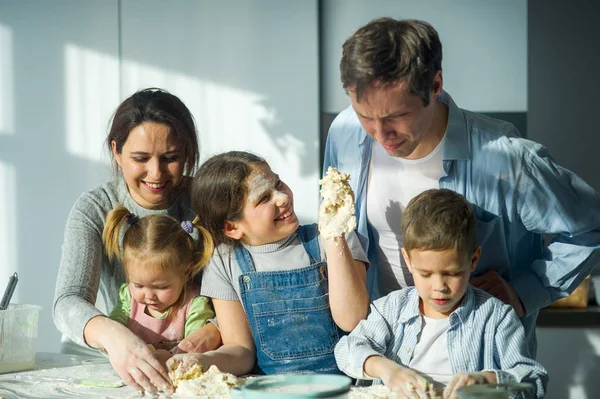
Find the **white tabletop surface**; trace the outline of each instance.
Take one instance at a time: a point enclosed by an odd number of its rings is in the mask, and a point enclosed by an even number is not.
[[[99,380],[110,383],[117,383],[122,382],[106,358],[81,356],[53,353],[46,353],[42,352],[36,354],[36,362],[33,370],[0,374],[0,395],[1,399],[58,398],[129,398],[152,397],[148,395],[143,396],[132,388],[125,386],[117,388],[106,388],[84,385],[80,383],[54,381],[46,379],[42,381],[37,377],[88,379]]]

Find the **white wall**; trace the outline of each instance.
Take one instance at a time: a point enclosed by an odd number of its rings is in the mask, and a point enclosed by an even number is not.
[[[196,119],[200,135],[202,160],[211,154],[231,149],[251,150],[265,157],[294,191],[296,210],[303,224],[317,220],[319,159],[318,140],[318,53],[316,0],[289,3],[276,0],[178,1],[165,6],[163,1],[122,0],[120,37],[118,0],[55,0],[51,2],[9,0],[0,2],[0,290],[4,289],[10,275],[16,270],[21,278],[12,301],[42,305],[38,344],[39,351],[58,351],[59,335],[51,320],[51,308],[65,222],[71,206],[81,193],[109,179],[111,172],[103,146],[110,115],[122,100],[138,89],[149,86],[162,87],[179,96],[189,107]]]
[[[0,290],[4,290],[9,276],[17,270],[20,278],[12,302],[42,305],[39,332],[39,350],[57,351],[60,335],[52,323],[51,309],[55,280],[60,257],[64,226],[71,206],[80,194],[108,178],[109,172],[100,161],[102,152],[101,144],[109,114],[119,102],[118,67],[116,60],[118,53],[117,1],[92,0],[84,1],[58,1],[13,0],[0,2],[0,87],[10,90],[0,90]],[[97,75],[102,70],[106,75]]]
[[[324,112],[336,113],[349,106],[349,101],[340,83],[339,65],[343,42],[361,26],[377,17],[412,18],[426,20],[438,30],[443,47],[444,88],[449,92],[460,107],[474,111],[491,112],[521,112],[527,110],[527,2],[523,0],[456,0],[450,1],[428,0],[323,0],[323,19],[322,23],[324,64],[323,68]]]

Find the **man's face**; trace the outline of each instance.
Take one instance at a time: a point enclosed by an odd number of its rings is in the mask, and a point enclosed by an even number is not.
[[[404,82],[383,85],[375,84],[368,88],[363,95],[360,102],[357,101],[355,90],[348,90],[352,105],[365,131],[384,148],[390,156],[411,159],[419,159],[429,154],[437,146],[445,131],[445,119],[441,125],[440,109],[437,98],[441,92],[441,72],[438,72],[435,79],[428,106],[424,106],[423,101],[419,96],[410,94]]]

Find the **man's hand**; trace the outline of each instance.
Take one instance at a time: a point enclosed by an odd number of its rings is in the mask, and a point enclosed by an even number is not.
[[[180,342],[176,347],[171,350],[172,354],[191,353],[202,353],[216,349],[221,345],[221,336],[219,331],[213,323],[208,323],[191,334]]]
[[[458,395],[456,391],[460,388],[466,386],[481,384],[493,384],[497,383],[496,375],[492,372],[475,372],[473,373],[457,373],[452,379],[449,383],[444,390],[443,395],[443,399],[459,399]]]
[[[517,293],[511,285],[494,270],[490,270],[482,275],[473,277],[469,280],[471,285],[487,292],[491,295],[512,306],[518,317],[524,316],[525,312],[524,307]]]

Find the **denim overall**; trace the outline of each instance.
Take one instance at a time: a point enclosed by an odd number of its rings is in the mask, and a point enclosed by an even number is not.
[[[240,294],[252,330],[257,352],[257,363],[254,370],[255,374],[306,373],[341,373],[336,364],[333,351],[340,337],[339,330],[333,320],[329,304],[327,269],[326,263],[321,261],[318,242],[317,225],[299,226],[297,232],[303,245],[311,260],[311,264],[304,268],[285,271],[256,272],[248,250],[241,246],[235,246],[235,256],[242,273],[239,278]]]

